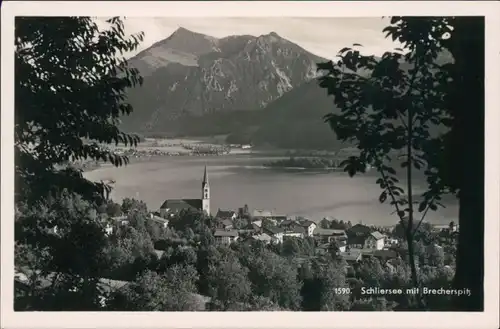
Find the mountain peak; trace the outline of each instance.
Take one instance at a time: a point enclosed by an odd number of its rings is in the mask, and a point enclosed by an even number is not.
[[[177,34],[196,34],[196,32],[194,32],[183,27],[178,27],[172,34],[172,35]]]
[[[172,33],[168,39],[177,38],[196,37],[201,37],[211,39],[215,39],[215,38],[205,35],[201,33],[195,32],[183,27],[179,27]]]
[[[261,35],[256,39],[258,40],[266,42],[271,42],[271,43],[275,42],[279,42],[288,41],[276,33],[276,32],[273,31],[267,34]]]

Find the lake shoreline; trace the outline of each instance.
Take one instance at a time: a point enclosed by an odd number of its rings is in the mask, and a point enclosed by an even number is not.
[[[205,165],[210,180],[212,213],[216,213],[218,209],[235,211],[246,204],[252,209],[267,210],[277,214],[308,217],[315,222],[325,217],[331,217],[354,223],[361,221],[370,225],[381,226],[394,225],[397,221],[390,204],[380,204],[378,199],[381,192],[380,187],[376,184],[377,174],[374,170],[351,177],[345,172],[337,171],[299,169],[265,168],[262,163],[277,160],[279,156],[269,156],[254,152],[250,154],[203,157],[192,156],[174,157],[155,157],[139,159],[131,159],[130,165],[119,167],[106,164],[95,170],[84,173],[84,177],[92,181],[112,181],[114,187],[110,197],[118,202],[127,197],[145,201],[150,210],[157,210],[166,199],[192,199],[201,197],[201,184]],[[447,197],[442,200],[448,208],[427,214],[428,221],[434,224],[447,224],[458,217],[458,202],[453,197]],[[414,184],[414,193],[421,194],[426,188],[425,179],[415,179]],[[405,184],[402,176],[401,184]]]

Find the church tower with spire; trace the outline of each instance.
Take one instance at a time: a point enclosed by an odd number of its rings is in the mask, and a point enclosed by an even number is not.
[[[210,188],[207,173],[207,169],[205,165],[202,186],[202,208],[209,216],[210,214]]]

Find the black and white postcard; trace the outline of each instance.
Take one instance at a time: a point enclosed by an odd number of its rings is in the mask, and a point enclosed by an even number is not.
[[[497,2],[211,2],[207,1],[163,2],[6,2],[2,6],[2,328],[151,328],[155,327],[246,328],[348,328],[368,326],[378,328],[493,328],[498,326],[499,178],[499,19]]]

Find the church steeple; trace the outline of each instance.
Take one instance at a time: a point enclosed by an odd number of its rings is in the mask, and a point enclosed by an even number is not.
[[[207,168],[205,165],[204,170],[204,172],[202,185],[208,184]]]
[[[207,215],[210,215],[210,188],[208,180],[207,169],[205,165],[202,186],[202,206]]]

